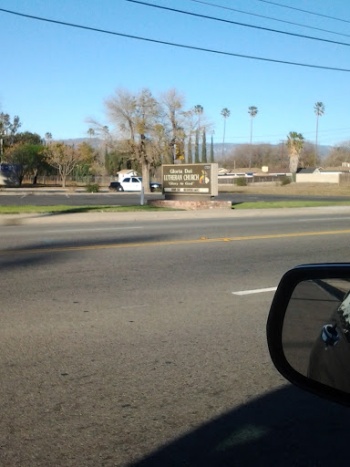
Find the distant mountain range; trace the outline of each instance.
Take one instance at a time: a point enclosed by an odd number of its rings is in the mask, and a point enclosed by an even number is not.
[[[319,145],[318,147],[318,151],[319,155],[321,158],[325,158],[333,147],[334,146],[324,145]],[[247,143],[243,144],[237,143],[225,143],[225,151],[226,153],[230,152],[236,148],[240,146],[248,146],[248,144]],[[214,143],[214,147],[217,152],[218,155],[221,154],[223,144],[221,143]],[[264,143],[257,143],[257,145],[265,145],[278,146],[278,144]]]
[[[90,138],[89,136],[85,138],[80,138],[66,139],[62,140],[65,144],[70,145],[78,145],[84,142],[89,144],[96,149],[103,146],[103,140],[95,137]],[[333,147],[328,145],[318,145],[318,151],[321,158],[325,158]],[[226,153],[230,152],[237,147],[242,146],[247,146],[247,143],[243,144],[237,143],[225,143],[225,151]],[[214,150],[219,156],[222,152],[222,148],[223,144],[221,143],[214,143]],[[269,144],[271,143],[256,143],[259,144]],[[270,144],[273,146],[279,146],[276,144]],[[209,149],[209,142],[207,145]]]
[[[84,142],[89,144],[93,147],[97,149],[103,145],[103,140],[93,137],[94,138],[87,137],[85,138],[75,138],[58,140],[65,144],[78,146],[79,144],[84,143]]]

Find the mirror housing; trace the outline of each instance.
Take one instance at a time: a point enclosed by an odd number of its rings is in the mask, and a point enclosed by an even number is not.
[[[271,358],[278,371],[291,383],[301,388],[319,396],[350,407],[350,335],[344,334],[339,324],[333,324],[334,316],[341,306],[346,297],[349,303],[350,277],[350,263],[338,263],[336,264],[316,264],[302,265],[292,269],[283,276],[275,293],[267,321],[267,341]],[[334,381],[332,372],[336,371],[333,364],[327,364],[327,383],[318,378],[310,377],[310,360],[316,366],[325,355],[328,361],[332,352],[338,357],[334,352],[339,352],[338,341],[343,337],[343,349],[349,345],[349,355],[342,353],[342,366],[338,365],[338,369],[349,367],[349,376],[343,374],[343,380],[348,381],[349,387],[348,391]],[[310,296],[306,299],[301,298],[298,290],[313,287],[313,293],[323,294],[322,300]],[[332,281],[336,283],[341,282],[344,286],[342,290],[332,286]],[[308,312],[300,308],[300,304],[307,306]],[[294,345],[295,356],[299,351],[297,358],[292,359]],[[317,353],[313,349],[317,343],[318,347]],[[306,349],[303,355],[300,351],[302,347]],[[323,300],[325,295],[329,296],[329,300]]]

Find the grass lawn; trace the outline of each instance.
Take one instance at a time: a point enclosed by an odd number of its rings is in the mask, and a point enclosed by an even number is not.
[[[122,212],[145,211],[168,211],[172,209],[160,208],[146,205],[142,206],[141,205],[129,206],[106,206],[102,205],[98,206],[74,206],[74,207],[65,205],[45,206],[34,206],[30,205],[26,206],[0,206],[0,214],[33,214],[37,213],[48,214],[56,214],[60,213],[64,214],[75,213],[98,212]]]

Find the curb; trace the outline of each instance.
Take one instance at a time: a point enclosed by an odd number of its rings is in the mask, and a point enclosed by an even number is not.
[[[283,209],[256,209],[246,210],[224,209],[207,209],[183,211],[135,212],[101,212],[79,213],[57,214],[26,214],[0,215],[0,224],[4,226],[11,226],[79,223],[84,224],[88,223],[121,222],[134,222],[168,220],[219,219],[232,219],[233,222],[242,219],[254,218],[255,219],[273,217],[292,217],[297,213],[301,216],[311,216],[336,214],[343,215],[350,215],[350,206],[332,206],[328,207],[295,208]]]

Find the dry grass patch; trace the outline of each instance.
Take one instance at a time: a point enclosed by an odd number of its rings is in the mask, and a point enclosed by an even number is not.
[[[291,196],[336,196],[350,196],[350,186],[339,185],[335,184],[315,183],[314,184],[308,183],[294,183],[282,186],[277,184],[250,184],[246,187],[236,186],[230,186],[224,191],[235,193],[260,194],[282,195]],[[224,188],[221,186],[219,190],[220,191]]]

